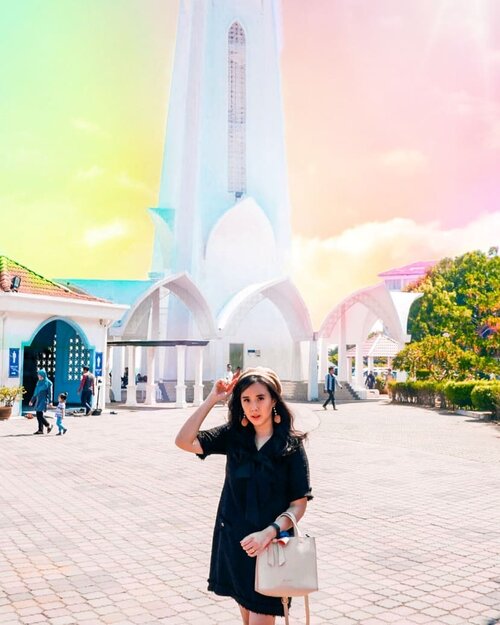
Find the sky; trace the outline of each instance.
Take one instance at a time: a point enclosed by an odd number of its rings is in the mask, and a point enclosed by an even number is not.
[[[379,272],[415,261],[436,259],[500,245],[500,1],[488,0],[283,0],[283,30],[282,81],[293,232],[291,275],[309,307],[316,328],[332,306],[353,291],[377,283]],[[49,277],[146,279],[150,267],[153,226],[146,209],[157,205],[175,41],[178,0],[1,0],[0,15],[0,252]]]

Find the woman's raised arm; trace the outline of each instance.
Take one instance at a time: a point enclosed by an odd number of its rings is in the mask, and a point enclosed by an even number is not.
[[[197,438],[201,425],[215,404],[227,399],[227,392],[217,392],[217,381],[211,392],[205,400],[187,420],[181,428],[178,433],[175,440],[175,444],[181,449],[188,452],[198,454],[202,454],[203,450]]]

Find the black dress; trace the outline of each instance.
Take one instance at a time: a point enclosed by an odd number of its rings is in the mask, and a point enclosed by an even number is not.
[[[255,445],[253,427],[244,432],[227,424],[201,432],[197,436],[204,453],[198,456],[202,459],[211,454],[223,454],[227,456],[225,480],[217,512],[213,538],[208,589],[219,595],[232,597],[243,607],[255,613],[283,616],[283,607],[280,598],[264,596],[254,590],[255,565],[257,559],[247,556],[239,542],[250,533],[264,529],[289,507],[290,502],[305,497],[312,499],[307,458],[302,442],[298,439],[290,437],[285,440],[275,433],[258,451]]]

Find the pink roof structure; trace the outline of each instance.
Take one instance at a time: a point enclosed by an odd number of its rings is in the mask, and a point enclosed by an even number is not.
[[[379,277],[413,277],[416,279],[426,274],[428,270],[432,268],[438,261],[419,261],[400,267],[391,269],[378,274]]]
[[[378,357],[391,358],[395,356],[400,351],[401,347],[398,342],[381,333],[377,333],[372,336],[363,343],[362,352],[363,356],[378,358]],[[355,357],[356,350],[355,347],[348,349],[346,353],[347,357]]]

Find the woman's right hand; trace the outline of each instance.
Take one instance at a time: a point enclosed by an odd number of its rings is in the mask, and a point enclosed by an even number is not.
[[[210,393],[210,397],[215,403],[220,402],[226,402],[229,394],[227,391],[228,387],[228,382],[223,379],[217,379]]]

